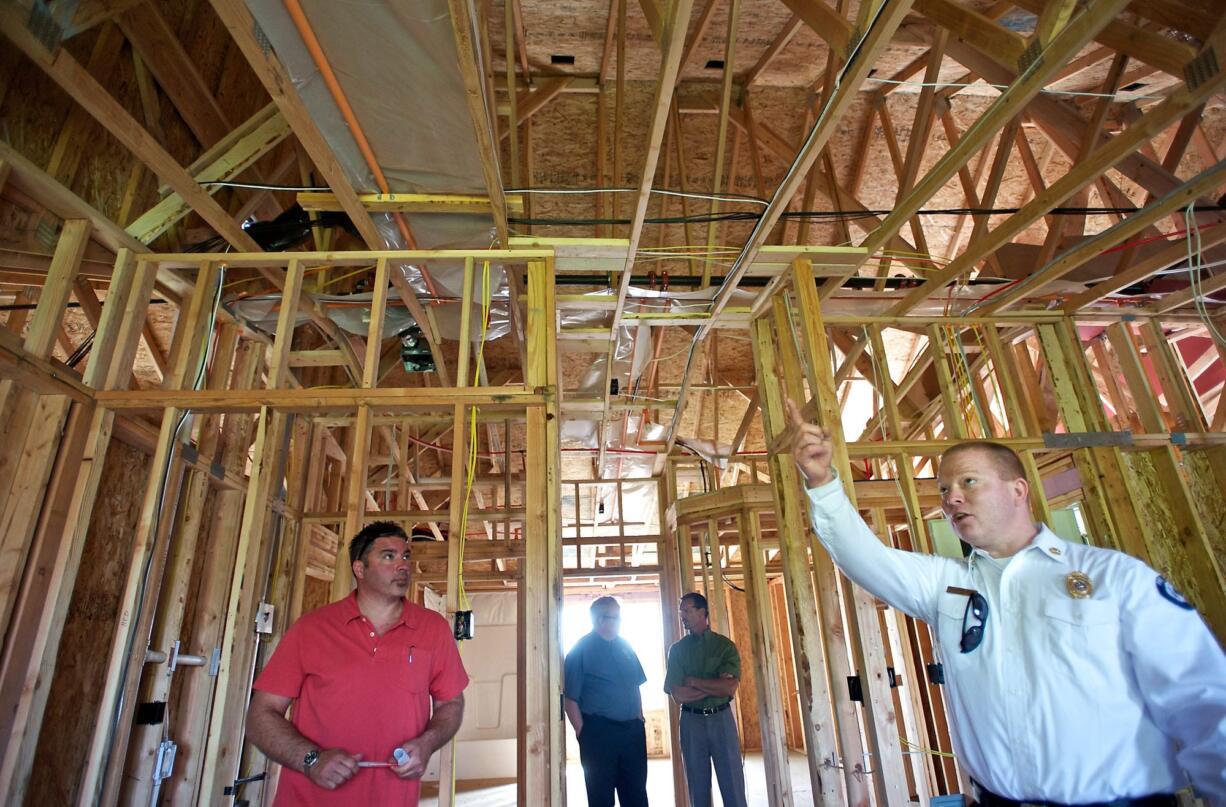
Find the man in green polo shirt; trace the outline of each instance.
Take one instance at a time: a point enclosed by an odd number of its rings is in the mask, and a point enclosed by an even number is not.
[[[746,807],[744,775],[737,728],[730,704],[739,683],[740,669],[739,653],[731,640],[710,630],[708,604],[703,595],[691,591],[681,598],[679,608],[680,618],[688,634],[669,648],[664,689],[680,706],[680,742],[688,786],[691,807],[708,807],[711,803],[711,769],[713,765],[725,807]]]

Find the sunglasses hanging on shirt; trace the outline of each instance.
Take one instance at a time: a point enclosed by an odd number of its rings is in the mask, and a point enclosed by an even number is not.
[[[988,604],[985,598],[979,592],[972,592],[969,596],[967,605],[963,618],[960,645],[961,653],[965,654],[970,653],[979,647],[983,639],[989,611]]]

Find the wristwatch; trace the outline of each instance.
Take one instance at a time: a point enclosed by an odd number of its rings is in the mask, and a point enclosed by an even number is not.
[[[320,754],[318,750],[312,749],[306,753],[303,759],[303,772],[308,773],[311,768],[318,762]]]

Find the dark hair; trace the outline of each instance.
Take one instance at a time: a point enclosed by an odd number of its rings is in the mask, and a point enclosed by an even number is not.
[[[391,536],[400,538],[407,541],[408,537],[403,529],[399,524],[389,521],[375,521],[362,528],[352,539],[349,546],[349,552],[351,563],[356,561],[363,560],[370,547],[378,538]]]
[[[614,596],[602,596],[593,601],[590,606],[589,610],[591,614],[595,614],[599,610],[611,605],[616,606],[620,608],[620,605]]]
[[[1026,478],[1025,468],[1017,453],[1011,448],[1003,444],[991,441],[981,440],[971,440],[959,443],[945,451],[940,458],[942,462],[954,455],[974,450],[982,451],[987,454],[1002,479],[1007,481]]]
[[[690,601],[692,607],[702,610],[709,614],[708,600],[702,594],[695,592],[689,592],[681,597],[681,602]]]

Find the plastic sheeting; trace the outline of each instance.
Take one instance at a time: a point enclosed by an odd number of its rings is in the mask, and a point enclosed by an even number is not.
[[[385,176],[391,192],[418,193],[486,194],[481,155],[467,103],[447,0],[302,0],[302,6]],[[247,4],[350,182],[359,192],[372,193],[380,190],[353,137],[281,0],[247,0]],[[490,214],[404,214],[420,249],[486,247],[495,233]],[[430,268],[432,284],[426,284],[417,267],[404,264],[392,268],[402,270],[420,296],[433,293],[429,285],[459,288],[456,267]],[[376,213],[371,217],[387,249],[406,247],[393,216]]]
[[[369,330],[371,293],[346,295],[311,295],[321,306],[324,314],[346,332],[366,338]],[[263,295],[224,302],[224,307],[228,312],[252,326],[271,334],[275,333],[281,296],[277,295]],[[393,300],[386,310],[382,336],[386,339],[399,335],[416,323],[408,311]],[[458,341],[460,334],[461,307],[457,305],[439,306],[435,319],[441,338]],[[486,341],[503,337],[511,331],[506,299],[491,305],[489,325],[486,332]],[[471,340],[475,342],[480,339],[480,307],[473,303]],[[308,317],[301,313],[296,316],[295,327],[308,322]]]

